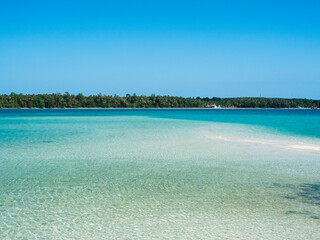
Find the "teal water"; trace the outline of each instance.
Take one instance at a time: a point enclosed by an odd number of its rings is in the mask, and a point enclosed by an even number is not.
[[[319,239],[320,217],[320,110],[227,110],[223,109],[185,110],[111,110],[93,109],[89,110],[0,110],[0,239]]]

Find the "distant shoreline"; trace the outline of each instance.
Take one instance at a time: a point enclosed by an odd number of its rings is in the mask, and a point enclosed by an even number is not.
[[[104,95],[100,94],[96,95],[85,96],[81,94],[73,95],[67,92],[64,94],[38,94],[36,95],[11,93],[10,95],[0,95],[0,108],[4,108],[41,109],[45,108],[52,109],[201,109],[205,108],[232,109],[234,108],[239,109],[285,109],[316,108],[320,108],[320,100],[304,99],[265,98],[248,97],[232,98],[222,98],[214,97],[210,98],[206,97],[185,97],[152,95],[148,96],[142,95],[140,96],[127,94],[126,96],[122,97],[115,95]]]
[[[51,110],[49,109],[58,110],[91,110],[89,109],[98,110],[120,110],[118,109],[124,110],[128,109],[129,110],[135,110],[133,109],[142,110],[149,110],[147,109],[154,110],[164,110],[162,109],[168,110],[172,109],[173,110],[183,109],[188,110],[196,109],[211,110],[237,110],[237,109],[241,110],[248,109],[252,110],[256,109],[257,110],[262,109],[260,110],[267,109],[272,110],[276,109],[283,110],[290,110],[288,109],[297,110],[306,110],[308,109],[313,110],[317,110],[319,109],[303,108],[100,108],[94,107],[96,108],[0,108],[1,111],[2,109],[9,110],[9,109],[16,110]]]

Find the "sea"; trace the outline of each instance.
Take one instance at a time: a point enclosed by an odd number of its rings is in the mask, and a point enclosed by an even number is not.
[[[1,109],[0,114],[0,239],[193,239],[320,239],[320,110],[302,109]]]

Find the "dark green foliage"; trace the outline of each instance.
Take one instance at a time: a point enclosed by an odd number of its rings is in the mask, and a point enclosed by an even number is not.
[[[152,94],[151,96],[138,96],[135,94],[128,94],[124,97],[98,94],[96,95],[85,96],[82,94],[72,95],[67,92],[64,94],[38,94],[36,95],[11,93],[10,95],[0,95],[0,108],[201,108],[211,104],[221,105],[221,107],[228,107],[232,106],[240,108],[298,108],[296,107],[307,108],[316,107],[320,108],[320,100],[300,99],[267,98],[215,98],[217,97],[209,98],[208,97],[202,98],[198,97],[194,98],[190,98],[167,96],[161,96]]]

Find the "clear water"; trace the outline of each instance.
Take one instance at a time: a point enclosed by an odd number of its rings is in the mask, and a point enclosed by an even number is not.
[[[0,110],[0,239],[320,239],[320,111],[316,110]]]

